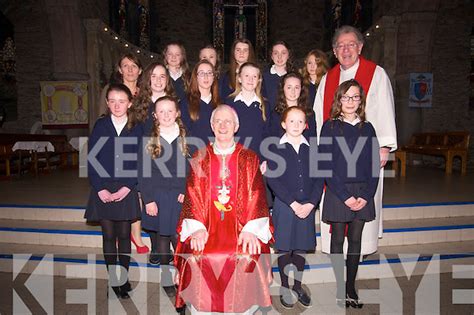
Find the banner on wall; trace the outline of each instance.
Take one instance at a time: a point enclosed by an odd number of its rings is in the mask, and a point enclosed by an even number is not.
[[[44,129],[55,129],[78,128],[88,128],[88,90],[87,81],[40,81],[41,90],[40,94],[42,110],[42,123]]]
[[[416,107],[427,108],[432,107],[433,78],[433,73],[410,73],[410,80],[409,103],[409,107]]]

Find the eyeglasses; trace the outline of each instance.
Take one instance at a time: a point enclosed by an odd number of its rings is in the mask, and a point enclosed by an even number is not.
[[[212,72],[207,72],[201,71],[197,73],[197,76],[201,78],[208,77],[213,77],[214,75],[214,73]]]
[[[218,125],[224,124],[224,125],[228,126],[234,123],[235,122],[231,120],[227,120],[215,119],[214,121],[213,119],[213,124]]]
[[[339,44],[335,47],[337,51],[338,50],[342,50],[346,48],[349,49],[354,49],[358,47],[358,43],[354,42],[350,42],[352,43],[344,44]]]
[[[351,96],[343,95],[342,97],[341,95],[341,99],[340,97],[341,102],[345,102],[354,101],[356,102],[361,100],[361,96],[359,95],[355,95]]]

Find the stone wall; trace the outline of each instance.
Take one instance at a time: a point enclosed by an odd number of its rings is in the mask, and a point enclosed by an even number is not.
[[[18,112],[18,120],[5,123],[2,129],[14,132],[28,132],[33,124],[37,121],[41,121],[41,111],[39,97],[39,81],[46,80],[50,81],[53,67],[53,57],[51,53],[51,38],[49,30],[48,18],[45,12],[45,5],[44,1],[23,1],[20,9],[19,5],[2,3],[2,11],[14,25],[15,29],[14,37],[16,46],[16,72]]]
[[[473,121],[474,111],[469,109],[470,85],[470,42],[473,12],[472,5],[468,5],[466,1],[458,0],[456,1],[440,1],[440,5],[435,26],[433,30],[431,57],[431,70],[433,74],[433,103],[432,108],[422,109],[421,118],[421,126],[423,131],[469,130],[471,134],[470,153],[470,166],[474,166],[474,125]]]
[[[212,42],[212,1],[181,0],[171,1],[164,1],[150,0],[151,12],[154,12],[152,18],[152,28],[154,25],[156,37],[152,39],[152,51],[161,52],[166,44],[171,41],[180,40],[184,45],[187,52],[187,60],[192,63],[197,62],[199,49],[203,46]]]
[[[269,18],[268,23],[269,28],[268,35],[269,54],[272,42],[279,40],[283,40],[287,41],[294,51],[294,56],[300,66],[301,61],[310,50],[323,48],[324,25],[323,20],[325,6],[324,1],[304,0],[291,1],[279,0],[268,1],[268,14]]]

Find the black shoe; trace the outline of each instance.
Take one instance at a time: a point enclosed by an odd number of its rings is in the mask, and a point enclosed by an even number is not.
[[[149,263],[152,265],[159,265],[160,263],[160,258],[158,254],[154,253],[151,253],[149,259]]]
[[[283,307],[287,309],[292,309],[294,306],[296,302],[296,298],[294,293],[289,288],[281,287],[280,290],[280,302]]]
[[[358,297],[354,298],[352,298],[348,295],[346,295],[346,307],[350,307],[360,309],[362,308],[364,304],[363,303]]]
[[[168,297],[172,297],[176,296],[176,288],[173,284],[172,286],[163,286],[163,289]]]
[[[120,292],[120,287],[111,287],[116,297],[119,298],[121,293]],[[107,297],[109,297],[109,287],[107,287]]]
[[[311,305],[311,298],[307,293],[301,286],[299,289],[293,289],[294,293],[295,291],[298,297],[298,302],[304,306],[305,307],[310,307]]]
[[[132,290],[132,288],[130,283],[127,279],[127,281],[121,288],[127,292],[133,291]]]
[[[130,296],[127,291],[123,290],[121,290],[120,293],[120,298],[126,300],[126,299],[130,299]]]

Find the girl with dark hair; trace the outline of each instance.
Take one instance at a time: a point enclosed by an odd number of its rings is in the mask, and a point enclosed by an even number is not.
[[[292,54],[288,44],[284,41],[276,41],[272,46],[270,55],[272,62],[270,66],[264,70],[263,75],[263,87],[262,94],[267,100],[269,104],[270,109],[274,108],[276,104],[276,100],[279,86],[281,78],[288,72],[294,71],[293,66]]]
[[[139,89],[140,77],[143,69],[142,65],[140,61],[136,55],[132,53],[127,53],[122,55],[121,55],[110,78],[110,84],[114,83],[119,84],[123,84],[128,87],[134,97],[139,94]],[[107,110],[106,94],[110,85],[108,83],[102,90],[99,102],[99,116],[105,114]]]
[[[252,43],[247,39],[236,39],[233,43],[231,48],[231,52],[229,66],[229,70],[220,77],[219,84],[219,91],[221,99],[225,99],[236,90],[238,72],[241,65],[247,62],[255,63],[256,59],[254,49]]]
[[[210,62],[214,67],[216,75],[216,80],[219,80],[220,76],[221,66],[221,62],[218,54],[216,49],[211,45],[209,44],[200,49],[199,56],[199,60],[206,60]]]
[[[218,90],[218,84],[215,78],[215,73],[213,65],[208,60],[200,60],[195,66],[192,73],[186,101],[181,103],[181,110],[183,122],[186,127],[188,132],[188,136],[195,137],[203,141],[205,146],[209,142],[209,138],[214,136],[210,124],[211,111],[220,104],[220,100]],[[195,145],[200,146],[197,142]]]
[[[310,137],[316,137],[316,124],[314,112],[311,105],[308,102],[307,96],[308,98],[306,87],[302,84],[303,80],[300,74],[295,72],[290,72],[283,76],[279,86],[277,102],[275,108],[272,110],[270,118],[270,127],[269,135],[280,137],[284,134],[281,124],[281,115],[288,107],[298,106],[305,110],[307,116],[306,121],[306,125],[303,134],[309,142]]]
[[[121,162],[120,151],[124,154],[138,154],[138,148],[137,139],[141,137],[143,132],[141,124],[136,124],[130,112],[132,104],[132,95],[129,89],[123,84],[111,84],[106,92],[108,111],[107,115],[98,119],[89,138],[89,152],[93,151],[97,143],[100,148],[94,159],[89,159],[88,171],[90,183],[92,187],[85,214],[85,218],[89,221],[99,221],[102,229],[104,258],[110,276],[109,285],[117,296],[124,299],[130,298],[128,293],[131,289],[128,279],[128,272],[131,249],[131,223],[140,218],[140,211],[138,195],[136,186],[137,178],[123,175],[120,173],[137,170],[136,161],[125,160]],[[116,279],[116,272],[117,258],[122,272],[119,279]],[[105,143],[99,142],[106,138]],[[129,139],[134,139],[131,145]]]
[[[307,87],[309,96],[309,101],[310,107],[313,107],[316,94],[319,84],[322,78],[326,73],[329,69],[329,65],[326,54],[318,49],[314,49],[309,52],[306,56],[304,62],[304,67],[300,71],[303,77],[303,84]]]
[[[169,73],[165,66],[159,62],[154,62],[147,66],[144,72],[138,96],[134,100],[134,107],[133,105],[137,120],[145,124],[144,125],[145,135],[149,136],[153,125],[153,120],[154,104],[159,97],[168,96],[176,97]]]
[[[337,282],[337,303],[341,306],[359,308],[363,306],[357,295],[355,287],[355,281],[359,265],[361,249],[361,238],[365,223],[375,219],[374,197],[377,187],[380,167],[379,146],[373,126],[365,119],[365,94],[360,84],[356,80],[352,79],[342,83],[336,91],[329,119],[324,124],[322,128],[319,149],[321,153],[331,154],[331,161],[325,161],[322,168],[332,174],[326,178],[326,189],[322,209],[322,221],[331,225],[331,258]],[[344,286],[344,266],[343,247],[345,236],[347,234],[348,246],[346,265],[347,269],[346,281]],[[346,156],[351,152],[360,152],[348,162]]]

